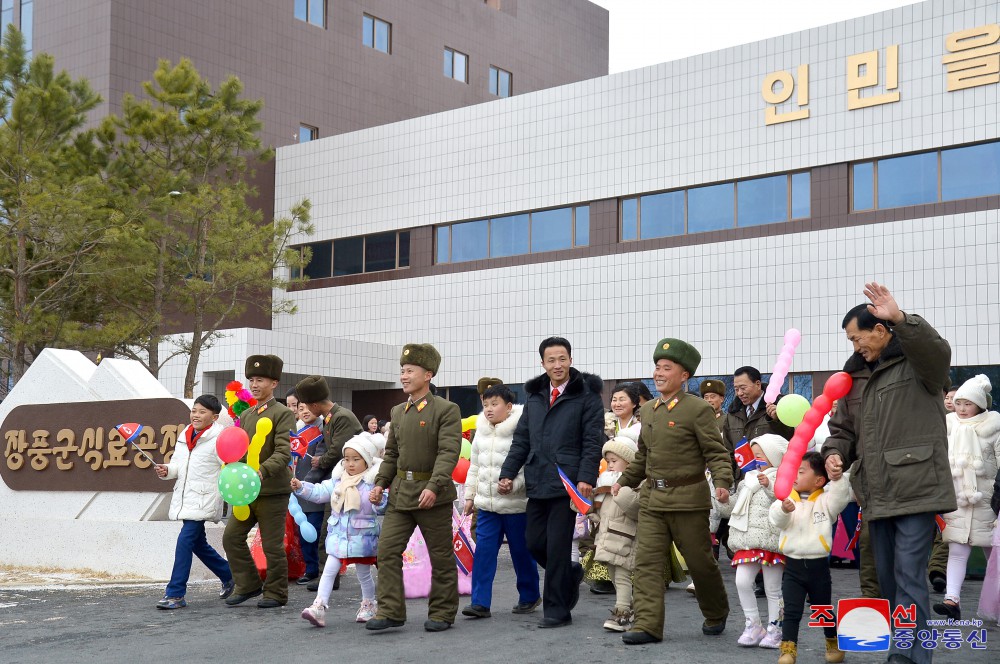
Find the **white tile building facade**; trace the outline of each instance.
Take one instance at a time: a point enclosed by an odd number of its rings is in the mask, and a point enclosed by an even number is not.
[[[997,82],[948,91],[947,37],[957,31],[1000,24],[1000,4],[992,0],[932,1],[712,53],[280,149],[277,157],[276,210],[285,210],[303,197],[311,200],[316,231],[310,242],[437,225],[801,170],[812,171],[812,217],[822,203],[816,169],[855,162],[999,139]],[[475,269],[448,271],[436,265],[368,283],[340,282],[290,293],[299,313],[273,319],[273,331],[237,330],[203,357],[204,388],[216,389],[211,376],[242,375],[242,357],[255,352],[277,352],[292,376],[325,373],[347,403],[352,389],[393,388],[399,347],[410,341],[434,343],[444,356],[438,386],[468,386],[486,374],[517,384],[539,373],[537,343],[548,335],[566,336],[573,343],[576,366],[612,379],[649,376],[653,344],[666,335],[695,343],[704,357],[699,375],[723,375],[746,363],[768,371],[778,354],[785,328],[798,327],[804,335],[792,371],[819,372],[839,369],[851,350],[839,326],[844,312],[859,301],[866,279],[888,284],[905,310],[922,314],[952,343],[954,366],[1000,364],[1000,345],[995,343],[1000,317],[997,195],[978,199],[978,206],[903,207],[898,218],[856,224],[846,190],[841,197],[844,225],[811,230],[808,219],[782,222],[753,237],[688,237],[680,246],[611,248],[600,255],[552,259],[536,253],[524,264],[477,263]],[[890,47],[898,46],[898,102],[848,110],[849,56],[878,51],[878,83],[860,96],[891,94]],[[776,108],[779,113],[808,109],[808,118],[766,126],[762,82],[772,72],[789,71],[798,85],[802,65],[808,65],[808,101],[802,106],[798,90]],[[179,393],[184,368],[171,364],[160,374],[169,388]]]

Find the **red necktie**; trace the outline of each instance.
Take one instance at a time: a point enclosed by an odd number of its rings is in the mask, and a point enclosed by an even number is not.
[[[552,406],[558,397],[560,393],[558,389],[553,387],[552,391],[550,403],[550,407]]]

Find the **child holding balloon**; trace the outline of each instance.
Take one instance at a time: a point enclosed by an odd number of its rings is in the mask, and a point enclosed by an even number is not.
[[[738,639],[738,646],[778,649],[781,641],[780,613],[781,609],[781,588],[785,559],[779,551],[780,529],[769,522],[769,509],[774,500],[774,483],[778,467],[789,443],[777,434],[764,434],[753,439],[750,444],[754,459],[755,468],[748,471],[738,486],[735,497],[726,503],[713,502],[721,517],[729,519],[728,546],[735,551],[731,562],[736,569],[736,583],[739,600],[745,615],[745,630]],[[765,627],[761,620],[754,585],[758,572],[763,575],[768,611],[768,622]]]
[[[326,551],[328,556],[314,603],[302,611],[301,617],[318,627],[325,627],[325,614],[334,582],[343,564],[354,563],[362,591],[362,600],[355,622],[366,622],[375,616],[377,607],[375,596],[376,588],[371,569],[376,559],[381,526],[376,517],[385,513],[388,494],[383,492],[381,501],[375,506],[369,499],[381,461],[377,456],[377,447],[367,434],[361,433],[348,440],[343,446],[343,458],[333,469],[331,478],[318,484],[292,479],[291,485],[297,497],[316,503],[331,502],[331,515],[327,523]]]
[[[182,520],[183,524],[177,540],[173,570],[163,598],[156,605],[158,609],[171,610],[185,607],[186,588],[194,554],[223,582],[220,597],[224,599],[232,593],[234,586],[233,577],[227,562],[206,540],[205,521],[217,522],[221,519],[223,502],[217,486],[221,468],[216,450],[217,439],[224,429],[217,421],[222,408],[218,399],[211,395],[201,395],[194,401],[190,416],[191,424],[182,431],[170,462],[153,466],[156,473],[163,480],[176,479],[168,515],[171,520]]]

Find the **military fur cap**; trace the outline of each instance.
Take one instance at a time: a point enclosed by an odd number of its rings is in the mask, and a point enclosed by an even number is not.
[[[441,355],[431,344],[407,344],[403,348],[400,360],[400,365],[410,364],[422,367],[427,370],[436,375],[441,363]]]
[[[306,403],[320,403],[329,400],[330,396],[330,392],[328,384],[324,377],[317,375],[312,375],[305,378],[296,385],[295,390],[296,395],[301,402]]]
[[[485,391],[491,387],[498,385],[502,385],[504,383],[501,379],[493,377],[481,377],[477,384],[477,392],[481,398]]]
[[[654,363],[662,359],[666,359],[679,364],[692,375],[696,373],[701,360],[701,355],[695,348],[686,342],[678,339],[670,338],[664,338],[658,342],[653,354],[653,359]]]
[[[715,379],[709,379],[701,382],[700,387],[700,394],[703,398],[708,393],[713,393],[725,397],[726,388],[722,381]]]
[[[281,358],[275,355],[253,355],[247,358],[245,365],[245,375],[248,379],[256,376],[268,378],[280,381],[283,367],[283,362]]]

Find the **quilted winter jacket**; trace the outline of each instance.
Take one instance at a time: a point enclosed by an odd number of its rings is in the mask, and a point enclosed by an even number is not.
[[[632,570],[635,566],[635,542],[639,509],[639,493],[628,487],[621,487],[618,495],[604,494],[597,513],[600,522],[594,538],[595,551],[594,560]],[[605,471],[598,479],[598,487],[613,485],[619,474]]]
[[[713,494],[713,504],[722,518],[731,518],[734,507],[739,499],[741,492],[749,491],[755,484],[758,488],[749,499],[747,525],[747,530],[741,530],[730,521],[729,535],[727,545],[734,551],[753,549],[762,549],[766,551],[778,552],[780,529],[769,521],[769,510],[775,499],[773,489],[777,471],[773,467],[764,471],[770,481],[768,487],[760,487],[757,477],[758,471],[752,471],[746,474],[736,490],[727,503],[718,503]]]
[[[958,497],[958,508],[954,511],[943,515],[946,525],[942,535],[943,541],[969,544],[976,546],[990,546],[994,524],[998,518],[991,508],[991,502],[994,492],[994,480],[998,472],[998,457],[1000,457],[1000,413],[993,411],[987,411],[986,418],[975,427],[982,458],[982,468],[973,469],[975,473],[976,493],[981,494],[978,501],[972,501],[963,492]],[[946,418],[950,439],[956,427],[963,426],[955,413],[949,413]],[[960,481],[957,477],[954,481],[957,493],[961,490]],[[961,470],[953,467],[952,475]]]
[[[378,471],[381,460],[374,460],[361,482],[357,487],[360,495],[360,510],[332,514],[328,520],[327,536],[325,543],[327,554],[334,556],[341,560],[348,558],[365,558],[377,556],[381,525],[376,517],[385,514],[389,494],[384,491],[379,505],[373,505],[369,499]],[[344,473],[343,459],[333,469],[331,478],[319,484],[303,482],[301,488],[294,493],[302,499],[322,504],[330,501],[334,490]]]
[[[473,499],[475,508],[499,514],[525,513],[527,501],[523,468],[514,479],[512,493],[501,496],[497,491],[501,468],[509,452],[513,435],[522,412],[523,406],[515,404],[508,418],[495,427],[488,421],[483,413],[478,415],[475,436],[472,443],[471,462],[465,486],[465,500]]]
[[[951,357],[950,346],[929,323],[917,315],[906,314],[903,322],[893,327],[893,336],[874,369],[869,368],[860,353],[853,354],[843,369],[853,377],[853,385],[829,423],[831,434],[823,444],[822,455],[840,454],[846,469],[858,462],[852,478],[852,486],[866,519],[870,521],[909,514],[950,512],[956,509],[957,503],[949,468],[945,412],[941,395],[948,373]]]
[[[775,500],[770,507],[769,516],[770,522],[781,530],[779,541],[779,551],[790,557],[800,559],[815,559],[829,556],[833,540],[834,530],[838,517],[849,501],[850,493],[849,481],[845,476],[837,481],[830,482],[825,489],[817,490],[805,500],[801,500],[799,494],[793,489],[789,497],[796,502],[796,509],[790,513],[783,512],[782,501]]]
[[[186,442],[190,425],[184,429],[178,439],[171,461],[167,465],[168,471],[165,480],[176,479],[169,509],[168,516],[171,520],[211,521],[218,522],[222,516],[223,500],[218,488],[218,480],[222,466],[216,453],[216,442],[224,427],[216,422],[199,437],[193,450],[189,452]]]

